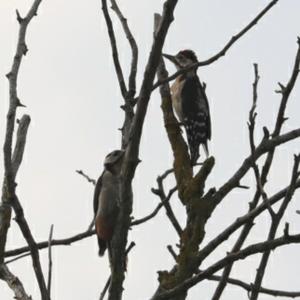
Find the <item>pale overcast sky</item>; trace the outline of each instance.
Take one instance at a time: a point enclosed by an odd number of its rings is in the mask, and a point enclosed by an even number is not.
[[[17,191],[33,233],[37,241],[47,240],[51,223],[54,223],[54,238],[64,238],[86,229],[92,218],[92,185],[75,173],[75,169],[82,169],[95,179],[102,172],[102,160],[106,154],[120,145],[120,129],[124,116],[119,107],[122,103],[111,58],[111,52],[101,8],[101,1],[55,0],[43,0],[37,17],[31,22],[27,36],[28,53],[21,66],[18,88],[19,98],[28,108],[18,110],[18,115],[29,113],[32,119],[29,131],[24,160],[17,179],[18,185]],[[225,57],[213,64],[198,71],[202,80],[206,82],[212,117],[212,140],[209,145],[211,154],[216,157],[216,165],[206,187],[219,186],[230,177],[249,152],[247,127],[246,123],[252,99],[253,63],[258,62],[261,79],[259,87],[257,138],[261,138],[261,126],[267,126],[272,130],[280,99],[279,95],[274,93],[278,82],[287,83],[297,48],[296,39],[300,33],[300,0],[281,0],[254,29],[234,45]],[[164,47],[166,54],[187,48],[193,49],[201,60],[208,58],[221,49],[227,41],[253,18],[270,1],[256,0],[180,0],[175,12],[175,21],[172,25]],[[162,210],[155,219],[132,230],[128,238],[137,244],[130,254],[124,296],[126,300],[148,300],[157,287],[157,270],[169,270],[174,263],[166,248],[168,244],[176,245],[177,237]],[[53,247],[53,300],[97,300],[109,274],[107,257],[98,258],[96,239],[92,237],[70,246]],[[149,190],[155,185],[156,176],[172,165],[172,156],[163,126],[159,94],[155,92],[152,97],[145,123],[140,155],[142,162],[138,167],[134,183],[134,217],[141,217],[152,211],[159,201]],[[3,145],[5,118],[8,105],[8,84],[5,75],[9,70],[15,50],[18,28],[15,16],[16,7],[24,15],[33,0],[0,0],[0,141]],[[163,0],[120,0],[119,4],[126,16],[139,45],[139,84],[152,41],[153,13],[162,11]],[[299,254],[300,248],[293,245],[275,251],[272,255],[263,285],[273,289],[300,290]],[[243,191],[232,192],[214,213],[208,223],[205,243],[247,210],[253,190]],[[279,150],[267,189],[270,194],[288,183],[293,162],[292,154],[300,151],[299,140]],[[23,281],[26,291],[36,299],[40,298],[30,259],[26,258],[10,265],[11,270]],[[300,81],[298,81],[287,107],[288,122],[283,127],[283,132],[300,127]],[[237,263],[231,275],[250,282],[254,279],[259,255]],[[128,71],[130,50],[119,23],[114,17],[122,65]],[[289,208],[285,221],[289,220],[292,233],[300,233],[300,216],[295,213],[300,207],[298,192]],[[216,283],[204,282],[200,286],[191,290],[188,299],[210,300]],[[256,225],[248,243],[263,241],[268,233],[269,215],[265,214]],[[13,221],[9,233],[7,249],[25,245],[17,225]],[[246,293],[239,288],[228,286],[222,300],[247,299]],[[205,266],[224,256],[235,240],[236,236],[217,249],[215,254],[207,259]],[[0,300],[9,300],[14,296],[5,283],[0,282]],[[175,196],[172,203],[180,220],[184,223],[184,212]],[[43,268],[47,272],[47,251],[41,251]],[[255,185],[251,171],[242,184]],[[3,175],[2,152],[0,170]],[[173,72],[174,68],[168,63],[169,71]],[[261,296],[263,300],[273,297]]]

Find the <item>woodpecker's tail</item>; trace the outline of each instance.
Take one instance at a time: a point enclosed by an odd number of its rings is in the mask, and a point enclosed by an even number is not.
[[[191,164],[192,166],[196,164],[198,159],[200,155],[199,154],[199,146],[195,147],[191,147],[191,144],[190,146],[190,150],[191,160]]]
[[[209,156],[209,152],[207,142],[206,140],[203,144],[203,147],[207,158]]]
[[[107,248],[107,242],[103,240],[98,237],[99,253],[98,251],[99,256],[103,256]]]
[[[199,157],[200,157],[199,150],[199,146],[194,146],[190,145],[191,162],[191,164],[192,166],[196,164]],[[203,145],[203,147],[206,157],[208,157],[209,156],[209,152],[207,142],[206,140],[202,145]]]

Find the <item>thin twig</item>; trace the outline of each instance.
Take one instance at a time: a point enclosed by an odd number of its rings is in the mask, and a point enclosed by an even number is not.
[[[170,245],[168,245],[167,248],[174,260],[176,261],[177,257],[177,255],[174,250],[172,246]]]
[[[300,297],[300,292],[294,292],[279,290],[266,288],[262,286],[259,290],[260,295],[261,294],[265,294],[277,297],[289,297],[291,298]],[[240,280],[233,278],[228,278],[228,283],[235,286],[238,286],[246,290],[247,292],[251,292],[252,288],[252,285],[244,282]],[[217,281],[219,282],[222,278],[222,276],[216,275],[211,275],[207,277],[208,280]]]
[[[129,253],[132,249],[132,248],[136,246],[135,242],[131,242],[129,246],[127,248],[125,252],[126,255],[130,254]]]
[[[231,38],[223,48],[222,50],[221,50],[216,54],[210,58],[204,61],[196,63],[190,66],[175,73],[167,78],[163,79],[164,80],[159,80],[153,85],[152,90],[156,89],[158,87],[163,84],[164,84],[173,80],[180,75],[185,73],[195,68],[208,65],[211,64],[223,56],[225,56],[226,53],[235,43],[237,41],[251,29],[259,22],[262,18],[279,0],[273,0],[245,27],[238,33]]]
[[[124,31],[129,42],[131,49],[132,53],[131,68],[128,83],[129,90],[128,91],[128,97],[132,99],[135,95],[136,91],[136,76],[137,72],[138,54],[138,48],[134,37],[132,34],[127,22],[127,19],[125,18],[115,0],[111,0],[111,4],[113,5],[110,7],[114,10],[120,21],[122,25]]]
[[[84,239],[92,236],[95,234],[95,230],[89,230],[64,239],[53,239],[51,243],[52,247],[54,246],[65,245],[70,245],[75,242],[80,241]],[[27,252],[31,249],[27,246],[19,248],[12,250],[6,251],[5,253],[5,257],[10,257],[22,254]],[[44,249],[48,248],[48,241],[44,241],[36,244],[39,250],[40,249]]]
[[[48,281],[47,288],[49,295],[50,300],[51,298],[51,290],[52,272],[52,246],[53,230],[54,226],[52,223],[50,230],[48,244]]]
[[[103,300],[110,285],[111,280],[111,276],[109,276],[103,289],[100,295],[99,300]]]
[[[76,174],[77,173],[82,176],[89,182],[93,184],[95,187],[96,183],[96,180],[92,178],[91,178],[81,170],[76,170]]]
[[[182,229],[169,202],[169,200],[173,194],[177,189],[177,187],[172,188],[166,196],[163,183],[163,181],[165,177],[162,177],[158,176],[157,179],[158,189],[154,190],[153,188],[152,191],[153,193],[159,196],[162,205],[165,207],[166,213],[171,223],[179,236],[182,234]]]
[[[87,230],[83,232],[64,239],[52,239],[51,246],[68,246],[72,244],[73,243],[77,242],[95,235],[96,231],[94,230]],[[13,257],[18,255],[22,255],[9,261],[4,262],[6,263],[10,263],[20,259],[29,255],[30,255],[29,250],[30,250],[28,246],[24,246],[16,249],[6,251],[4,256],[7,257]],[[48,248],[49,242],[49,241],[38,242],[37,245],[38,249],[44,249]]]
[[[95,218],[93,218],[93,219],[89,225],[87,231],[91,231],[94,227],[95,223]]]
[[[111,45],[113,58],[116,74],[118,79],[119,85],[123,98],[126,98],[127,94],[127,90],[124,78],[122,69],[120,64],[118,51],[114,32],[113,24],[110,17],[107,6],[107,1],[105,0],[101,0],[102,2],[102,9],[105,19],[107,27],[109,37]]]
[[[125,113],[125,117],[123,125],[121,129],[122,135],[122,149],[125,149],[129,141],[130,135],[129,135],[134,115],[134,108],[136,101],[134,98],[136,87],[136,77],[137,67],[138,53],[137,46],[129,28],[127,22],[116,3],[116,2],[111,0],[112,6],[120,20],[132,50],[132,60],[128,86],[129,86],[129,90],[127,89],[123,74],[122,68],[120,63],[117,45],[112,21],[107,8],[107,0],[102,0],[102,8],[106,23],[111,46],[113,59],[116,72],[122,96],[124,100],[125,104],[121,106]]]
[[[30,256],[30,252],[27,252],[27,253],[17,256],[14,258],[10,260],[5,260],[5,264],[7,265],[18,260],[23,258],[26,257]]]
[[[103,289],[100,295],[99,300],[103,300],[108,289],[110,285],[111,280],[111,276],[109,276]],[[126,255],[128,255],[131,250],[135,245],[134,241],[133,243],[132,241],[129,246],[126,250]]]
[[[15,194],[11,202],[13,208],[15,213],[15,219],[18,224],[23,236],[27,242],[31,254],[33,266],[35,273],[40,289],[41,295],[43,300],[50,300],[49,296],[41,266],[39,254],[39,249],[36,243],[32,234],[28,223],[25,218],[23,209],[17,196]]]
[[[174,168],[166,170],[162,175],[161,175],[157,177],[157,183],[159,180],[162,184],[158,186],[160,187],[161,185],[162,189],[163,190],[151,188],[153,189],[150,190],[156,195],[160,197],[161,201],[153,211],[153,212],[148,215],[147,216],[137,220],[135,220],[131,222],[131,226],[134,226],[139,225],[155,217],[162,207],[166,205],[169,201],[171,198],[173,194],[177,189],[177,187],[170,189],[168,195],[166,196],[164,191],[163,182],[168,176],[169,175],[174,172]]]
[[[258,94],[257,90],[259,81],[258,68],[257,64],[254,64],[254,69],[255,79],[253,85],[253,101],[252,106],[249,113],[248,130],[249,128],[249,139],[251,152],[252,156],[254,152],[256,147],[255,146],[254,136],[255,126],[255,120],[257,115],[256,110]],[[260,172],[258,166],[254,160],[253,163],[252,167],[254,171],[257,187],[261,195],[264,202],[268,204],[267,198],[268,200],[268,197],[264,189],[264,187],[262,183]],[[274,218],[275,214],[271,206],[269,204],[268,209],[271,217]]]
[[[155,217],[163,206],[166,207],[166,205],[169,201],[174,192],[178,189],[176,187],[172,189],[171,189],[166,197],[162,200],[161,201],[153,211],[153,212],[146,216],[140,219],[135,220],[131,222],[131,226],[134,226],[142,224]]]

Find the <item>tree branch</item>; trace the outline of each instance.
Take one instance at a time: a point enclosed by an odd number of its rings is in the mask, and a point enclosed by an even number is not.
[[[48,276],[48,280],[47,289],[49,294],[49,298],[51,298],[51,290],[52,272],[52,246],[53,230],[54,226],[52,223],[50,230],[48,244]]]
[[[280,296],[285,297],[295,298],[296,297],[300,297],[300,292],[293,292],[280,290],[270,289],[262,287],[261,288],[260,286],[259,293],[271,295],[276,297]],[[252,291],[253,287],[254,286],[238,279],[232,278],[228,278],[227,281],[229,284],[240,287],[244,289],[248,292],[248,294]],[[219,282],[223,280],[223,276],[215,275],[208,275],[206,279],[211,281],[215,281]],[[177,255],[173,249],[172,246],[168,245],[167,248],[171,255],[176,262],[177,259]],[[197,272],[202,272],[202,269]]]
[[[179,124],[173,112],[171,95],[170,93],[170,89],[168,84],[164,84],[160,86],[160,93],[162,100],[161,106],[164,120],[164,124],[168,137],[172,150],[174,158],[174,164],[173,162],[175,176],[179,192],[179,197],[183,202],[183,194],[184,190],[188,183],[191,179],[193,175],[193,170],[190,164],[190,159],[187,145],[184,140]],[[162,80],[167,77],[168,77],[168,73],[165,67],[164,61],[161,59],[157,70],[157,74],[158,80]],[[155,17],[156,29],[160,22],[160,15],[156,14]]]
[[[267,209],[268,205],[272,205],[276,203],[285,197],[290,187],[288,186],[275,194],[267,200],[268,203],[263,202],[263,203],[249,211],[248,213],[242,216],[237,218],[235,222],[234,222],[216,237],[209,242],[206,246],[202,248],[198,255],[198,259],[199,263],[201,262],[211,253],[223,242],[227,240],[232,234],[242,226],[249,223]],[[295,185],[295,189],[300,187],[300,180],[297,180]]]
[[[42,299],[43,300],[50,300],[44,277],[39,257],[39,249],[33,237],[28,224],[24,216],[23,209],[16,195],[15,194],[11,200],[11,204],[14,210],[15,214],[15,219],[19,226],[24,237],[28,244],[30,251],[32,259],[33,267],[40,290]]]
[[[272,289],[262,287],[258,290],[260,294],[265,294],[277,297],[289,297],[291,298],[300,297],[300,292],[293,292],[280,290]],[[241,288],[245,289],[248,293],[252,291],[252,285],[244,282],[240,280],[232,278],[228,278],[227,282],[232,285],[241,287]],[[222,276],[216,275],[211,275],[206,278],[209,280],[216,281],[220,281],[222,278]]]
[[[180,75],[181,75],[195,68],[209,65],[216,61],[223,56],[225,56],[226,53],[235,43],[237,41],[243,36],[258,23],[267,12],[276,4],[277,4],[278,0],[273,0],[245,27],[238,33],[231,38],[223,48],[222,50],[221,50],[210,58],[201,62],[196,63],[184,69],[182,69],[176,72],[170,76],[161,80],[160,79],[154,84],[152,88],[153,90],[160,86],[161,85],[169,82],[173,80]]]
[[[251,167],[253,161],[255,161],[264,154],[274,150],[277,147],[282,144],[286,143],[299,137],[300,135],[300,127],[299,129],[293,130],[286,133],[270,139],[263,139],[253,153],[245,159],[241,166],[231,178],[222,186],[218,190],[213,197],[213,201],[214,201],[216,205],[220,203],[223,198],[233,189],[238,185],[241,179],[248,171]]]
[[[70,237],[69,238],[61,239],[55,240],[57,239],[52,239],[51,245],[53,246],[64,245],[70,245],[75,242],[79,241],[92,236],[95,234],[95,230],[88,230]],[[23,247],[11,250],[5,252],[5,257],[10,257],[22,254],[27,252],[30,250],[28,246],[24,246],[26,247]],[[48,248],[49,242],[50,241],[42,241],[44,242],[37,243],[36,246],[40,249],[44,249]]]
[[[6,75],[9,81],[9,107],[6,119],[6,130],[3,150],[4,154],[4,180],[2,189],[2,193],[0,209],[0,263],[3,263],[4,259],[3,254],[4,254],[8,228],[10,227],[11,209],[9,205],[10,199],[14,193],[15,189],[15,181],[16,173],[20,165],[24,149],[26,139],[26,135],[29,122],[28,116],[23,118],[22,121],[18,136],[18,141],[16,145],[13,157],[12,156],[12,146],[17,107],[22,106],[17,94],[17,83],[19,71],[23,56],[27,54],[27,48],[25,40],[27,28],[32,19],[37,13],[38,8],[42,0],[35,0],[28,12],[25,18],[21,18],[19,13],[17,10],[17,19],[20,25],[16,51],[10,72]]]
[[[119,8],[115,0],[111,0],[111,4],[112,4],[111,8],[114,10],[120,21],[129,43],[131,48],[132,53],[131,68],[128,83],[129,88],[128,93],[128,97],[132,98],[135,96],[136,90],[136,76],[137,72],[138,54],[138,48],[134,37],[132,34],[127,22],[127,20],[122,13]]]
[[[15,178],[23,158],[24,151],[26,142],[27,133],[30,122],[30,117],[27,115],[23,115],[20,121],[18,121],[19,125],[17,132],[16,142],[12,158],[12,168],[13,178]]]
[[[111,281],[111,276],[109,276],[103,289],[100,295],[99,300],[103,300],[108,289],[110,285]],[[131,250],[135,245],[134,241],[133,243],[132,241],[131,243],[126,250],[126,256],[128,255]]]
[[[142,224],[155,217],[160,210],[163,206],[166,208],[167,214],[170,220],[172,219],[172,214],[176,220],[174,224],[173,221],[171,221],[175,228],[177,232],[181,230],[180,226],[174,214],[170,205],[168,205],[171,197],[177,189],[177,186],[169,191],[168,195],[166,196],[163,190],[163,194],[160,193],[162,192],[157,193],[152,190],[152,192],[160,197],[161,201],[153,211],[153,212],[146,216],[140,219],[135,220],[131,222],[131,226],[134,226]],[[170,214],[169,207],[171,210],[171,216]]]
[[[291,181],[285,197],[278,211],[278,213],[273,215],[270,230],[268,236],[268,242],[274,239],[276,235],[277,230],[283,216],[292,198],[296,188],[297,179],[299,175],[298,170],[299,166],[300,156],[295,156],[294,160],[294,164]],[[251,295],[250,300],[257,300],[262,282],[266,269],[270,254],[270,250],[263,253],[259,266],[257,270],[256,277],[253,286]]]
[[[93,184],[95,187],[96,183],[96,180],[92,178],[91,178],[81,170],[76,170],[76,174],[77,173],[82,176],[89,182]]]
[[[294,87],[298,77],[299,72],[300,60],[300,39],[298,36],[297,40],[298,48],[291,76],[286,86],[281,85],[281,89],[282,99],[280,105],[278,114],[274,131],[272,135],[274,136],[279,135],[281,129],[283,124],[286,120],[285,115],[286,106],[290,95]]]
[[[109,291],[109,300],[120,300],[122,294],[125,269],[125,263],[126,259],[125,252],[127,241],[128,230],[130,226],[130,217],[132,210],[132,182],[139,159],[138,158],[141,138],[145,117],[147,110],[156,71],[161,55],[162,48],[170,25],[173,20],[173,13],[178,0],[166,0],[164,4],[163,15],[161,23],[158,30],[155,35],[145,71],[137,103],[136,110],[130,129],[129,138],[129,142],[126,148],[121,174],[121,204],[117,223],[112,241],[111,283]]]
[[[28,296],[21,282],[17,277],[13,275],[5,264],[1,264],[0,267],[0,278],[5,281],[14,293],[15,297],[14,298],[18,300],[32,300],[31,296]]]
[[[249,128],[249,139],[251,152],[252,156],[254,152],[256,147],[255,146],[254,136],[255,126],[255,120],[257,115],[256,111],[257,99],[257,90],[259,78],[258,72],[258,68],[257,64],[254,64],[254,68],[255,78],[253,85],[253,101],[252,106],[249,113],[248,130]],[[265,192],[263,184],[262,185],[261,175],[257,164],[253,160],[253,164],[252,166],[254,173],[256,181],[257,187],[257,189],[262,197],[263,201],[268,204],[267,198],[268,199],[266,192]],[[271,206],[269,204],[268,209],[271,217],[273,218],[275,214]],[[266,139],[270,137],[268,133],[265,137]]]
[[[131,68],[128,83],[128,89],[127,89],[119,59],[118,52],[113,25],[107,8],[107,0],[101,0],[103,12],[107,26],[110,41],[112,50],[113,59],[121,91],[125,104],[121,106],[125,113],[125,119],[122,128],[120,129],[122,133],[122,149],[125,149],[129,141],[129,134],[133,119],[134,115],[134,107],[136,103],[134,97],[136,90],[136,77],[138,58],[138,50],[137,45],[127,23],[127,21],[120,10],[115,0],[111,0],[112,8],[120,20],[121,23],[126,36],[129,42],[132,52],[132,57]]]
[[[116,73],[118,80],[121,93],[124,99],[127,97],[127,90],[124,78],[122,69],[120,64],[118,51],[114,32],[113,26],[108,10],[107,5],[107,1],[105,0],[101,0],[102,4],[102,9],[105,19],[112,50],[112,54]]]
[[[242,250],[235,253],[230,253],[225,257],[203,271],[189,279],[186,280],[174,288],[170,290],[161,293],[153,298],[151,299],[156,300],[165,299],[172,299],[173,296],[181,293],[185,291],[194,286],[201,281],[205,280],[209,276],[222,269],[227,265],[238,260],[241,260],[258,253],[262,253],[266,251],[273,250],[284,245],[295,243],[300,243],[300,234],[296,235],[286,235],[286,234],[281,237],[273,240],[255,244],[249,246]]]
[[[287,85],[288,89],[283,89],[282,97],[278,113],[274,130],[272,136],[275,137],[279,135],[285,119],[284,116],[287,103],[290,94],[296,82],[299,71],[300,56],[300,52],[299,39],[298,40],[298,48],[293,69],[292,74]],[[250,219],[248,223],[244,226],[231,252],[239,251],[247,238],[253,226],[253,219]],[[275,151],[275,148],[268,153],[263,166],[261,174],[261,183],[263,187],[267,181],[267,177],[269,173],[272,164]],[[228,278],[231,271],[232,265],[228,265],[223,272],[223,280],[221,280],[212,299],[213,300],[219,300],[226,285],[226,278]],[[249,212],[257,206],[261,194],[258,189],[249,205]]]
[[[22,106],[17,94],[17,83],[18,75],[23,56],[27,53],[28,49],[25,40],[27,28],[32,19],[37,13],[41,0],[35,0],[28,12],[25,18],[22,18],[17,10],[17,19],[20,25],[16,53],[13,62],[11,70],[7,75],[9,82],[9,108],[7,116],[5,141],[4,142],[4,165],[5,171],[2,192],[2,200],[0,212],[0,262],[3,263],[4,255],[3,257],[6,242],[7,232],[10,225],[11,211],[10,205],[12,206],[16,215],[16,220],[30,248],[35,273],[39,286],[41,294],[41,298],[45,300],[49,299],[39,259],[38,248],[35,247],[35,243],[30,231],[29,227],[24,217],[23,210],[15,192],[16,185],[15,178],[19,167],[21,163],[25,146],[27,130],[31,119],[26,115],[22,117],[17,135],[17,139],[12,157],[12,145],[17,106]]]
[[[163,176],[158,176],[157,179],[158,189],[152,189],[153,193],[160,197],[161,203],[159,203],[165,207],[166,213],[171,223],[179,236],[181,235],[182,231],[182,229],[175,215],[169,202],[170,197],[172,196],[175,191],[177,191],[177,187],[174,188],[169,191],[168,195],[166,195],[164,190],[163,181],[165,177]]]

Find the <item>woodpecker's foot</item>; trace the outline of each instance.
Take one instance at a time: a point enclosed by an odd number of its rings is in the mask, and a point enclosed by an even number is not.
[[[198,155],[196,158],[192,159],[191,160],[191,166],[194,167],[200,164],[197,163],[197,159],[198,160],[200,156]]]
[[[128,230],[132,230],[132,224],[131,226],[132,222],[134,222],[135,218],[132,216],[130,216],[130,224]]]

